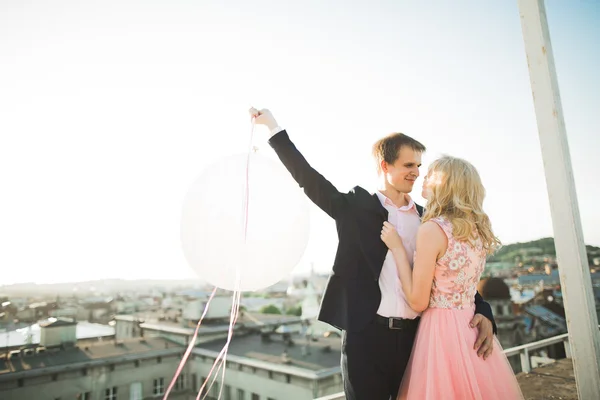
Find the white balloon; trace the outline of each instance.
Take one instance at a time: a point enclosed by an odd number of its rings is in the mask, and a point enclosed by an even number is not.
[[[184,202],[181,227],[181,235],[185,257],[199,277],[220,288],[230,290],[253,291],[269,287],[286,277],[299,262],[307,245],[309,232],[309,219],[308,202],[302,190],[280,163],[252,152],[249,161],[249,167],[247,239],[244,241],[247,154],[232,155],[208,166],[194,183],[187,194]],[[235,284],[239,273],[239,286]]]

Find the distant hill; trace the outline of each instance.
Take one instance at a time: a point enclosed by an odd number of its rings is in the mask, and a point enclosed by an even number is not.
[[[16,296],[28,296],[33,294],[40,295],[60,294],[61,295],[78,293],[81,294],[97,291],[107,293],[109,292],[141,290],[149,290],[153,288],[161,288],[165,290],[171,290],[179,288],[186,288],[192,286],[201,286],[204,282],[199,280],[195,281],[185,280],[161,280],[145,279],[135,280],[113,279],[100,280],[77,282],[45,284],[27,283],[20,283],[8,285],[0,285],[0,294]]]
[[[544,238],[529,242],[508,244],[502,247],[493,255],[488,258],[488,262],[513,262],[517,256],[532,256],[537,255],[542,256],[546,255],[551,256],[556,256],[555,244],[553,238],[549,237],[550,238]],[[591,263],[592,258],[596,257],[600,257],[600,248],[594,246],[586,245],[588,259]]]

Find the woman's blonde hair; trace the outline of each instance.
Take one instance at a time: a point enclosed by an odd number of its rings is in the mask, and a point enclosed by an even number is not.
[[[462,159],[449,156],[443,156],[433,162],[429,168],[428,177],[430,192],[426,211],[423,218],[423,222],[436,217],[445,216],[451,221],[453,229],[453,236],[458,240],[465,240],[475,245],[476,239],[480,238],[484,250],[489,254],[493,253],[501,244],[498,238],[494,235],[489,218],[483,210],[483,201],[485,197],[485,189],[476,168],[470,163]]]

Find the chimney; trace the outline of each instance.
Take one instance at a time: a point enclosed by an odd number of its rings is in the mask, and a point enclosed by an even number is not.
[[[291,364],[291,360],[289,358],[286,350],[284,350],[281,356],[282,362],[285,364]]]
[[[49,318],[49,319],[39,324],[40,328],[40,345],[46,348],[61,347],[66,347],[70,345],[74,345],[77,341],[76,329],[77,324],[73,319],[59,318]]]

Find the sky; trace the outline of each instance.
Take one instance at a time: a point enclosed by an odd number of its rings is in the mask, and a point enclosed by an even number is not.
[[[422,173],[414,188],[420,189],[427,165],[442,153],[466,158],[478,168],[488,193],[484,207],[503,243],[532,240],[553,235],[547,192],[517,2],[443,1],[260,1],[172,0],[35,1],[0,0],[0,285],[21,282],[51,283],[110,278],[137,279],[197,279],[183,255],[180,233],[182,209],[186,193],[204,169],[223,158],[247,150],[250,133],[248,107],[269,108],[311,164],[344,192],[357,184],[374,191],[378,183],[370,153],[372,142],[391,132],[404,132],[426,144]],[[585,242],[600,247],[599,183],[600,111],[600,0],[569,1],[550,0],[546,4]],[[330,271],[337,243],[334,222],[311,204],[309,244],[294,272]],[[262,155],[275,159],[265,127],[258,127],[253,138]],[[424,205],[419,189],[412,198]]]

